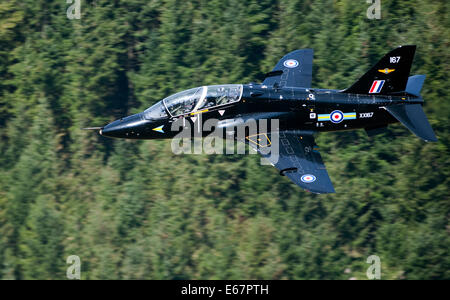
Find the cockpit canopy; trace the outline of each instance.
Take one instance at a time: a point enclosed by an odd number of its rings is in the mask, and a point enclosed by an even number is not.
[[[159,119],[167,117],[167,111],[173,117],[175,117],[193,112],[199,111],[221,106],[240,101],[244,86],[236,84],[231,84],[229,85],[218,85],[198,87],[180,92],[170,96],[164,99],[148,109],[144,113],[145,119]]]
[[[158,102],[146,110],[145,110],[143,114],[145,119],[152,120],[156,120],[163,119],[168,117],[168,115],[162,101],[160,101]]]

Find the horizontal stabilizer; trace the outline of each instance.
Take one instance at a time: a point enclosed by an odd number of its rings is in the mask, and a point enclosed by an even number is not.
[[[408,78],[407,86],[405,91],[410,94],[415,96],[420,97],[420,93],[426,77],[425,75],[415,75]]]
[[[399,105],[395,105],[386,107],[387,110],[400,122],[412,132],[420,138],[428,142],[436,142],[437,138],[431,126],[428,121],[421,105],[419,104],[403,104]]]

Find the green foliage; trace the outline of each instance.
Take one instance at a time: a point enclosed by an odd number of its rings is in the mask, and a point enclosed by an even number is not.
[[[448,96],[450,23],[447,14],[449,1],[382,1],[382,17],[379,21],[366,19],[367,1],[297,0],[154,0],[82,1],[81,20],[67,20],[65,1],[8,0],[0,2],[0,279],[65,279],[67,256],[77,255],[82,259],[81,279],[334,279],[365,278],[368,255],[380,255],[383,279],[450,279],[449,123],[450,107]],[[334,195],[313,195],[299,189],[270,166],[261,166],[257,155],[173,155],[170,149],[170,141],[120,141],[108,139],[80,130],[87,126],[100,126],[116,118],[142,110],[172,93],[199,85],[226,83],[243,83],[260,80],[286,52],[301,48],[315,48],[313,87],[344,88],[350,85],[386,52],[399,44],[418,44],[412,73],[427,75],[423,93],[427,114],[439,138],[439,143],[427,144],[416,138],[400,125],[390,126],[387,133],[369,139],[363,131],[319,134],[317,141],[337,191]]]
[[[62,245],[63,233],[63,224],[59,214],[54,207],[50,207],[56,203],[51,195],[42,195],[37,198],[35,203],[31,209],[25,225],[21,230],[19,238],[21,242],[19,246],[20,260],[20,265],[23,266],[23,279],[30,279],[40,278],[53,279],[58,279],[65,275],[64,260],[57,260],[53,258],[64,256],[63,255],[64,250]]]

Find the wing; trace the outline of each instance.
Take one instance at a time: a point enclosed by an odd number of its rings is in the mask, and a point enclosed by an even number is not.
[[[333,185],[329,177],[311,132],[281,132],[278,134],[279,140],[279,150],[275,151],[277,138],[270,134],[261,134],[254,136],[250,136],[246,138],[246,143],[256,150],[280,171],[280,175],[286,176],[299,186],[311,192],[320,194],[325,193],[335,193]],[[278,156],[273,153],[268,153],[266,145],[270,145],[270,152],[279,152]]]
[[[269,86],[277,85],[280,87],[298,87],[309,88],[311,87],[312,75],[313,49],[303,49],[294,51],[286,55],[282,58],[271,72],[267,74],[263,84]]]

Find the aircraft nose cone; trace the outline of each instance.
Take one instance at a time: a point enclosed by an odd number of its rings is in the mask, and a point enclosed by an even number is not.
[[[120,126],[117,121],[115,121],[107,125],[101,130],[100,129],[100,134],[104,136],[111,137],[115,137],[115,136],[120,130]]]
[[[121,138],[126,138],[132,136],[136,134],[140,125],[141,125],[145,122],[143,119],[141,113],[117,120],[105,126],[100,132],[101,136]]]

